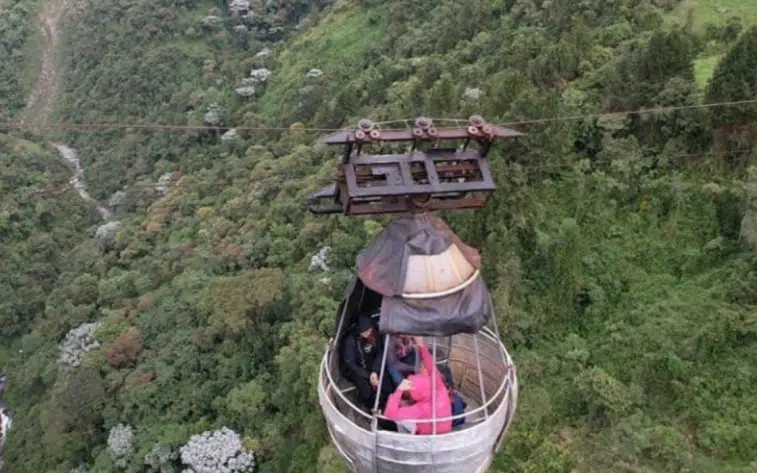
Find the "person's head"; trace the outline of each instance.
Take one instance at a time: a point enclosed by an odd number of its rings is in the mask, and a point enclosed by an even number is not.
[[[401,334],[397,334],[397,339],[402,342],[405,343],[409,341],[410,341],[411,338],[410,335],[399,333]]]
[[[369,340],[373,338],[374,333],[372,328],[368,328],[360,332],[360,337],[364,340]]]
[[[359,319],[358,318],[357,331],[360,338],[364,340],[370,340],[374,338],[375,334],[374,326],[370,316],[366,315],[361,315]]]
[[[428,376],[420,375],[410,375],[407,379],[410,381],[411,389],[407,392],[410,399],[415,402],[421,402],[430,399],[432,394],[432,385],[431,380]]]

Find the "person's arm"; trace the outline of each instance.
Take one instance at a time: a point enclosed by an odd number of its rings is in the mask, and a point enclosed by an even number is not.
[[[415,367],[403,362],[399,361],[395,349],[394,349],[397,342],[396,338],[394,336],[390,336],[387,358],[387,366],[390,367],[395,368],[401,372],[414,371]]]
[[[395,367],[401,371],[406,372],[410,372],[414,373],[416,368],[414,364],[410,364],[402,362],[398,360],[395,365]],[[415,348],[412,349],[415,350]]]
[[[384,415],[389,418],[395,420],[402,420],[399,418],[400,404],[402,396],[402,392],[396,389],[388,398],[385,408]]]
[[[356,346],[355,345],[356,341],[352,338],[347,338],[344,342],[342,353],[343,355],[343,361],[349,370],[356,375],[365,378],[370,378],[370,373],[357,362],[355,351]]]
[[[421,338],[418,342],[418,347],[420,354],[421,358],[423,362],[429,377],[435,376],[435,388],[437,388],[444,383],[444,379],[441,373],[436,365],[435,361],[433,357],[429,351],[424,339]],[[436,373],[432,376],[432,368]]]
[[[395,336],[389,336],[389,344],[387,348],[389,350],[387,354],[387,366],[398,367],[400,363],[397,357],[396,353],[394,349],[396,342]]]
[[[383,414],[388,418],[395,421],[408,420],[417,420],[421,419],[423,413],[418,404],[415,404],[407,406],[401,406],[401,401],[404,390],[409,389],[409,385],[406,379],[389,397]]]
[[[381,370],[382,360],[383,362],[384,347],[382,343],[377,343],[377,350],[374,357],[373,361],[371,364],[371,370],[373,373],[380,374]]]
[[[372,373],[376,373],[377,377],[381,371],[381,367],[383,359],[384,342],[384,338],[382,334],[379,330],[378,321],[377,319],[371,318],[371,323],[376,339],[376,345],[377,351],[372,362],[370,367]]]

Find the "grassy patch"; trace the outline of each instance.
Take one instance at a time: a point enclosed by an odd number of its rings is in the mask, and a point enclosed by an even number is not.
[[[697,85],[700,90],[705,90],[717,64],[722,57],[722,54],[705,58],[694,60],[695,76]]]
[[[17,158],[24,158],[28,156],[39,155],[43,153],[42,148],[36,143],[24,139],[11,137],[11,148],[13,156]]]
[[[668,15],[667,20],[670,23],[685,23],[690,11],[693,15],[695,31],[704,32],[705,28],[708,23],[719,25],[725,24],[728,19],[733,16],[739,17],[745,27],[757,23],[757,2],[754,0],[684,0]]]
[[[301,37],[278,57],[278,63],[268,81],[268,88],[261,100],[263,115],[267,118],[276,121],[286,121],[294,117],[283,117],[280,111],[296,109],[296,103],[302,101],[301,92],[317,84],[320,96],[331,96],[344,82],[342,76],[360,72],[365,64],[365,54],[380,41],[386,17],[382,9],[349,8],[332,11],[316,27],[300,36]],[[319,77],[307,77],[307,73],[312,69],[319,69],[324,73]]]
[[[700,34],[704,34],[708,24],[724,26],[730,17],[738,17],[745,28],[757,24],[757,1],[753,0],[683,0],[666,17],[666,23],[671,24],[686,24],[688,16],[692,15],[694,30]],[[704,90],[711,77],[717,62],[722,58],[723,54],[714,54],[696,60],[694,64],[697,84],[700,90]]]
[[[327,16],[322,23],[302,36],[290,49],[281,55],[280,60],[287,63],[299,63],[317,58],[318,64],[322,70],[338,68],[344,59],[357,55],[368,49],[372,42],[379,39],[381,15],[377,12],[367,12],[360,9],[352,8],[347,10],[337,11]]]

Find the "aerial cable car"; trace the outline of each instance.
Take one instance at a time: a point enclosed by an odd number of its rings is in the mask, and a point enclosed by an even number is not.
[[[430,118],[418,117],[409,129],[382,130],[370,120],[362,119],[354,130],[341,131],[324,137],[325,143],[345,146],[335,183],[311,195],[308,209],[315,214],[342,213],[346,215],[405,214],[389,224],[357,258],[355,275],[348,286],[338,310],[335,331],[322,360],[318,385],[319,401],[333,444],[354,473],[484,473],[489,467],[514,417],[517,404],[518,384],[515,366],[500,337],[491,296],[480,274],[482,261],[478,251],[464,243],[433,211],[467,209],[485,206],[487,195],[496,189],[486,158],[493,141],[522,135],[515,130],[487,123],[481,116],[473,115],[468,126],[438,129]],[[462,397],[466,411],[448,416],[437,415],[437,403],[433,401],[430,418],[394,420],[381,412],[382,390],[390,378],[387,367],[391,336],[400,334],[423,337],[437,369],[430,369],[431,393],[442,383]],[[360,405],[357,386],[347,379],[340,353],[347,334],[353,334],[360,318],[368,314],[375,321],[383,346],[379,376],[372,406]],[[363,149],[373,145],[385,149],[405,145],[405,152],[397,154],[363,154]],[[433,426],[430,433],[418,434],[421,424]],[[441,428],[451,420],[455,428]],[[457,141],[458,146],[441,146]]]

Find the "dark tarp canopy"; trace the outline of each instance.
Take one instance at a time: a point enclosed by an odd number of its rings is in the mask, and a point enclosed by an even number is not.
[[[379,327],[382,332],[438,336],[447,336],[461,332],[472,333],[482,329],[492,314],[491,296],[479,273],[481,259],[478,251],[462,242],[440,217],[425,215],[415,215],[396,220],[386,227],[357,258],[357,278],[352,281],[340,309],[347,305],[342,331],[356,319],[359,312],[373,312],[379,309],[376,303],[380,300],[380,312]]]
[[[463,243],[441,218],[429,215],[414,215],[393,221],[376,237],[370,246],[357,255],[357,275],[367,287],[382,295],[391,297],[403,294],[407,276],[409,259],[413,256],[426,256],[442,254],[451,247],[456,247],[469,265],[476,269],[482,264],[478,250]]]
[[[403,333],[432,336],[448,336],[458,333],[474,333],[481,329],[488,321],[492,313],[492,307],[490,295],[482,279],[478,275],[471,285],[462,290],[442,298],[424,299],[406,299],[399,297],[384,297],[382,301],[379,327],[382,332],[391,333]]]

